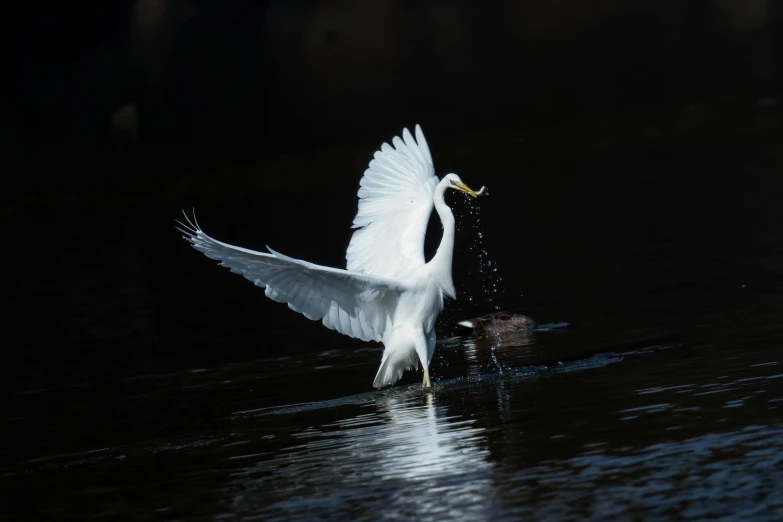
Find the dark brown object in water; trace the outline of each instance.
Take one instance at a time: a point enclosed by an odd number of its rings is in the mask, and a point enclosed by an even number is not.
[[[517,332],[534,329],[537,325],[533,320],[526,316],[521,314],[508,312],[496,312],[468,320],[459,322],[458,324],[465,327],[473,329],[474,336],[478,338],[486,337],[487,335]]]

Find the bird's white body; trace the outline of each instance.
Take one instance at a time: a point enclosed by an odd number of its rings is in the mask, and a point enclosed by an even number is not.
[[[427,371],[435,349],[436,334],[434,328],[436,319],[443,309],[443,292],[437,285],[424,266],[411,282],[414,289],[401,296],[397,309],[392,319],[389,334],[383,341],[385,348],[381,365],[376,375],[373,385],[377,388],[396,382],[405,370],[418,369],[420,360],[424,370]]]
[[[435,323],[444,306],[444,297],[455,297],[451,268],[454,242],[454,216],[444,200],[445,189],[454,188],[476,197],[476,193],[463,184],[456,174],[448,174],[440,181],[435,176],[430,151],[418,124],[415,141],[407,129],[403,129],[403,139],[396,137],[392,140],[394,148],[384,143],[374,156],[360,183],[358,211],[353,225],[356,229],[346,252],[347,270],[324,267],[288,257],[269,249],[269,255],[220,242],[206,235],[194,221],[180,229],[193,247],[266,289],[265,294],[312,319],[321,319],[324,325],[352,337],[383,342],[385,347],[381,364],[374,382],[376,388],[392,384],[400,378],[405,370],[423,367],[425,386],[429,386],[429,365],[435,349]],[[444,227],[441,243],[434,257],[425,263],[423,247],[427,224],[434,205]]]

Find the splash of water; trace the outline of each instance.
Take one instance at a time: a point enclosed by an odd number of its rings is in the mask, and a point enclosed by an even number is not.
[[[498,261],[492,259],[484,246],[484,234],[481,227],[480,207],[475,201],[470,202],[471,208],[470,213],[475,216],[475,220],[471,220],[468,225],[475,230],[474,238],[469,250],[478,253],[478,273],[481,283],[481,298],[470,297],[469,302],[476,307],[483,307],[486,305],[492,305],[496,311],[501,307],[494,303],[497,299],[505,294],[502,284],[503,280],[498,270]],[[488,190],[485,186],[477,194],[488,195]],[[468,274],[473,272],[469,269]]]
[[[498,370],[501,375],[504,373],[502,365],[498,361],[496,354],[496,348],[502,344],[502,340],[501,335],[494,330],[490,332],[495,336],[495,340],[491,346],[491,357],[493,362],[498,369]]]

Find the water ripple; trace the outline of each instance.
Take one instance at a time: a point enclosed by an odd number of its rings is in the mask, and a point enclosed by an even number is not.
[[[751,425],[741,430],[724,433],[711,433],[681,441],[664,442],[633,450],[625,454],[607,452],[587,453],[568,459],[530,467],[508,477],[511,483],[518,485],[503,492],[503,498],[511,507],[508,519],[519,517],[554,520],[606,520],[606,516],[626,518],[643,511],[645,520],[668,520],[675,511],[685,520],[725,517],[744,520],[762,520],[779,519],[783,513],[783,458],[783,423],[772,426]],[[557,491],[557,502],[541,503],[541,496],[552,498]],[[717,453],[723,453],[725,457],[717,460],[713,457]]]

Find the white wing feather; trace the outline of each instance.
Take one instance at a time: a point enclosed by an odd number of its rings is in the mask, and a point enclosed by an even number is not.
[[[418,124],[415,128],[416,141],[406,127],[403,131],[402,138],[394,137],[392,141],[394,148],[384,143],[374,157],[360,182],[358,212],[353,223],[353,228],[359,228],[354,233],[349,244],[346,255],[348,270],[391,279],[401,279],[425,263],[424,252],[424,239],[433,204],[433,194],[439,180],[434,174],[432,158],[421,128]]]
[[[265,294],[275,301],[288,303],[289,307],[313,320],[321,320],[326,327],[355,338],[382,341],[392,318],[401,294],[406,288],[402,283],[354,272],[326,267],[288,257],[270,250],[271,254],[263,253],[224,243],[214,239],[203,232],[198,225],[188,220],[190,226],[182,224],[183,237],[196,249],[258,285],[266,288]]]

